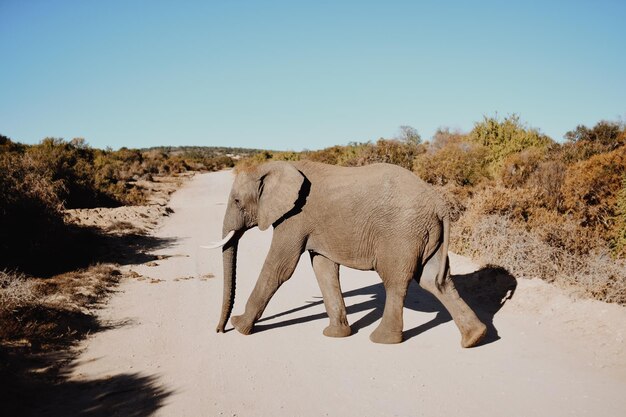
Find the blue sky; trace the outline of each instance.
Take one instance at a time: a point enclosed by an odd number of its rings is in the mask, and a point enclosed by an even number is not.
[[[113,148],[170,145],[236,146],[291,150],[312,149],[397,135],[399,125],[412,125],[427,140],[440,125],[468,130],[485,115],[518,113],[523,121],[558,140],[578,124],[592,125],[602,119],[615,120],[626,115],[626,1],[451,2],[431,1],[148,1],[0,1],[0,133],[22,142],[35,143],[47,136],[67,138],[84,137],[92,146]]]

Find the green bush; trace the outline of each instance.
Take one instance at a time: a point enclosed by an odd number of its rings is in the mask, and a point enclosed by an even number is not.
[[[550,138],[545,135],[541,134],[538,130],[526,127],[520,121],[518,116],[514,114],[501,120],[496,117],[485,117],[482,122],[476,123],[469,135],[470,140],[485,147],[487,151],[486,159],[492,173],[495,173],[501,169],[504,159],[510,155],[524,150],[530,148],[546,148],[554,143]]]

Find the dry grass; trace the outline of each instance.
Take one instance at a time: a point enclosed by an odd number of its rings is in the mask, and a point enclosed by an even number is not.
[[[151,414],[168,394],[151,380],[132,373],[119,375],[115,377],[105,376],[99,379],[74,378],[73,371],[78,350],[73,348],[85,337],[96,332],[125,325],[127,322],[103,322],[97,318],[95,311],[106,299],[121,276],[112,265],[97,265],[89,268],[44,279],[29,277],[15,273],[0,272],[0,376],[2,415],[21,416],[61,415],[66,416],[91,415],[129,415],[129,404],[137,405],[137,398],[144,398],[146,415]]]
[[[88,318],[110,293],[113,286],[119,282],[121,274],[113,265],[96,265],[91,267],[54,276],[50,278],[37,278],[15,273],[0,272],[0,344],[21,344],[31,347],[43,347],[59,343],[73,333],[71,321],[81,317]]]
[[[503,265],[515,276],[529,278],[539,278],[569,289],[578,294],[604,301],[626,305],[626,263],[612,259],[606,246],[602,252],[600,242],[595,251],[586,255],[574,255],[568,251],[545,243],[537,234],[530,232],[503,215],[482,215],[469,211],[464,213],[452,229],[452,251],[477,259],[484,263]]]
[[[0,271],[0,309],[6,311],[13,311],[14,309],[31,305],[37,300],[35,290],[36,284],[33,280],[29,280],[25,275],[18,273],[12,273],[5,271]]]

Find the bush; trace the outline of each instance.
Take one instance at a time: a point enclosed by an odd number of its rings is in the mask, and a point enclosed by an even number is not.
[[[524,185],[533,173],[537,170],[545,155],[545,150],[533,147],[524,150],[520,152],[509,155],[504,159],[502,169],[500,174],[500,178],[503,184],[507,187],[519,187]]]
[[[564,198],[564,208],[580,220],[581,224],[586,227],[600,227],[609,233],[615,226],[615,220],[618,214],[618,196],[622,188],[623,177],[626,173],[626,145],[611,152],[594,156],[587,160],[576,163],[567,169],[562,189]]]
[[[351,143],[347,146],[335,146],[317,151],[304,152],[303,159],[334,165],[348,166],[349,165],[357,165],[356,161],[366,149],[372,146],[370,143]]]
[[[433,136],[430,142],[430,148],[433,150],[438,150],[443,148],[447,145],[455,143],[464,142],[468,142],[469,140],[466,134],[464,134],[458,131],[451,132],[448,127],[439,127]]]
[[[586,296],[608,302],[626,304],[626,264],[594,252],[584,256],[574,255],[565,250],[554,247],[540,240],[537,235],[517,225],[505,216],[493,215],[483,216],[469,209],[452,228],[452,251],[477,259],[484,263],[495,263],[505,266],[513,275],[529,278],[537,278],[558,284],[563,287],[570,288]]]
[[[626,144],[625,126],[617,122],[599,121],[594,127],[590,129],[583,125],[579,125],[572,131],[568,131],[564,136],[568,141],[576,143],[586,142],[596,144],[605,152],[613,150]]]
[[[470,140],[487,148],[487,152],[486,159],[493,173],[499,171],[505,158],[510,155],[524,150],[530,148],[546,148],[553,144],[553,141],[545,135],[541,134],[538,130],[526,127],[520,121],[518,116],[514,114],[505,118],[501,122],[497,117],[485,117],[482,122],[476,123],[469,135]]]
[[[53,243],[52,236],[63,226],[62,213],[62,202],[58,196],[59,192],[64,190],[63,185],[60,181],[53,182],[45,173],[47,168],[27,154],[9,153],[2,152],[0,156],[0,219],[0,268],[13,263],[16,259],[28,254],[36,253]]]
[[[615,253],[617,257],[626,258],[626,175],[624,175],[622,179],[622,187],[617,196],[617,211],[616,226],[611,241]]]
[[[533,191],[543,207],[549,210],[554,210],[559,212],[563,212],[563,206],[562,185],[565,178],[566,166],[560,161],[554,161],[548,160],[540,163],[537,167],[530,175],[526,185]]]
[[[379,139],[375,144],[369,143],[352,143],[346,146],[335,146],[317,151],[307,151],[299,153],[291,152],[275,152],[263,151],[238,162],[237,166],[239,170],[264,162],[271,160],[295,161],[301,159],[341,166],[361,166],[376,163],[390,163],[411,169],[415,157],[425,151],[425,146],[396,140]]]
[[[236,172],[241,172],[251,168],[261,163],[266,162],[272,160],[273,156],[272,152],[266,151],[261,151],[261,152],[240,160],[237,162],[235,169]]]
[[[413,165],[413,161],[417,155],[424,153],[426,150],[424,146],[411,142],[402,142],[398,140],[393,140],[379,139],[375,145],[369,144],[365,145],[361,145],[351,158],[345,160],[342,165],[351,166],[361,166],[376,163],[387,163],[397,165],[407,169],[411,170]]]
[[[449,183],[453,183],[460,186],[470,186],[475,185],[483,180],[488,178],[485,159],[487,151],[483,146],[465,142],[450,142],[439,150],[434,150],[420,155],[415,158],[413,166],[413,171],[422,179],[432,184],[439,185],[445,185]]]
[[[26,307],[33,304],[37,299],[35,293],[36,283],[28,279],[25,275],[18,273],[11,273],[0,270],[0,311],[0,321],[3,315],[8,315],[17,308]],[[0,330],[0,339],[4,338],[1,331]]]
[[[62,184],[57,190],[57,194],[67,208],[94,207],[105,202],[106,198],[97,191],[95,184],[93,161],[93,153],[83,142],[77,141],[73,143],[54,138],[46,138],[40,144],[29,147],[26,152],[36,161],[42,169],[42,174],[52,182]]]

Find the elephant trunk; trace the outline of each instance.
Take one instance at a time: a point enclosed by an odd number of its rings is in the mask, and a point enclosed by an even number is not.
[[[223,299],[220,319],[216,329],[217,332],[225,332],[225,326],[230,317],[234,303],[236,284],[236,263],[239,235],[234,238],[223,247],[223,276],[224,280],[223,285]]]

